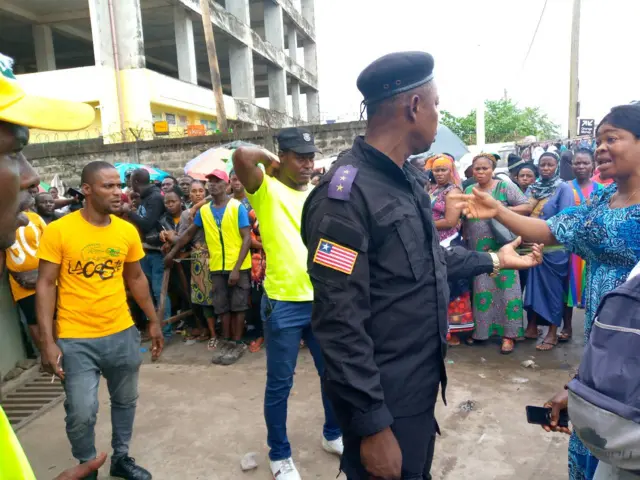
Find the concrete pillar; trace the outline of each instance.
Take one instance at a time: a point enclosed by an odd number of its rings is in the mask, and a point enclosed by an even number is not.
[[[288,34],[288,40],[289,56],[294,63],[297,63],[297,50],[298,46],[297,37],[297,32],[294,27],[290,27]]]
[[[106,66],[114,68],[113,46],[110,32],[109,13],[108,2],[104,0],[88,0],[89,5],[91,29],[95,63],[96,66]]]
[[[309,39],[305,39],[304,48],[304,68],[310,73],[317,76],[317,51],[316,44]]]
[[[292,107],[292,117],[295,119],[301,119],[300,106],[300,85],[297,80],[292,80],[291,85]]]
[[[254,79],[253,56],[249,47],[240,43],[230,40],[229,51],[229,58],[232,95],[232,97],[251,103],[255,103],[255,86]]]
[[[280,112],[286,113],[286,99],[287,93],[286,74],[284,70],[275,66],[268,66],[268,87],[269,93],[270,109]]]
[[[315,28],[315,0],[301,0],[301,12],[304,18],[311,26]]]
[[[319,92],[309,92],[306,94],[307,102],[307,122],[314,124],[319,124],[321,121],[320,111],[319,96]]]
[[[273,0],[264,0],[264,12],[265,34],[266,41],[272,44],[276,48],[280,50],[284,50],[284,28],[283,11],[281,6],[273,2]]]
[[[88,0],[96,66],[101,67],[100,75],[103,82],[100,104],[102,129],[106,141],[122,141],[122,136],[118,135],[121,131],[128,132],[133,128],[141,138],[150,138],[152,134],[152,119],[150,103],[150,91],[147,80],[140,0],[131,0],[124,2],[112,2],[118,57],[119,73],[115,69],[111,28],[111,17],[107,0]],[[129,132],[126,139],[134,139]]]
[[[118,57],[120,69],[142,68],[146,68],[142,23],[142,18],[140,6],[140,0],[129,0],[125,2],[112,2],[114,11],[116,30],[116,34],[118,45]]]
[[[51,26],[46,25],[33,25],[33,34],[35,49],[35,54],[37,69],[39,72],[56,70],[55,54],[54,49]]]
[[[254,77],[253,56],[250,48],[247,46],[238,42],[230,41],[229,50],[229,57],[232,97],[251,103],[255,103],[255,84]],[[246,25],[250,26],[250,9],[249,0],[226,0],[226,9],[240,21]]]
[[[95,65],[102,79],[102,87],[100,91],[99,103],[101,130],[105,143],[120,142],[119,135],[121,131],[118,94],[114,64],[113,45],[110,30],[108,2],[104,0],[88,0],[89,6]]]
[[[181,4],[176,4],[174,7],[174,18],[175,34],[177,58],[179,79],[197,85],[197,70],[192,18]]]
[[[271,0],[265,0],[264,5],[265,36],[267,42],[271,43],[277,50],[284,50],[284,33],[283,12],[282,7]],[[279,67],[270,65],[268,68],[268,82],[270,105],[270,109],[284,113],[286,112],[286,98],[287,94],[286,75],[285,71]]]
[[[249,0],[226,0],[226,10],[236,17],[239,20],[246,25],[250,25],[250,11]]]

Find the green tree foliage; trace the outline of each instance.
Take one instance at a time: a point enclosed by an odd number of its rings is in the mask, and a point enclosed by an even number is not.
[[[545,113],[541,112],[539,108],[526,107],[521,109],[510,99],[503,99],[499,100],[486,100],[485,105],[485,134],[487,143],[498,143],[516,141],[520,140],[527,136],[534,135],[541,140],[553,139],[559,137],[558,130],[559,126],[553,123]],[[454,132],[468,145],[476,144],[476,110],[474,109],[466,116],[458,117],[445,110],[441,111],[440,121]]]

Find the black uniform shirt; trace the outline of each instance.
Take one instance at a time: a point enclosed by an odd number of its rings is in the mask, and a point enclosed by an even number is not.
[[[313,330],[321,346],[326,363],[325,387],[343,429],[359,436],[371,435],[392,424],[394,417],[412,416],[424,412],[435,403],[439,382],[446,384],[443,359],[446,352],[447,314],[449,299],[447,277],[469,277],[493,271],[493,265],[489,254],[468,251],[459,247],[449,250],[441,248],[432,218],[430,200],[419,181],[418,171],[408,163],[401,169],[389,158],[358,137],[350,151],[343,153],[307,199],[302,216],[302,237],[309,250],[308,268],[314,289]]]

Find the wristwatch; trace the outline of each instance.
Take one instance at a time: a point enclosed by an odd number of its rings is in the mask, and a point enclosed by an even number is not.
[[[501,264],[498,255],[495,253],[491,252],[490,255],[492,260],[493,266],[493,272],[488,275],[493,278],[494,278],[498,276],[501,270]]]

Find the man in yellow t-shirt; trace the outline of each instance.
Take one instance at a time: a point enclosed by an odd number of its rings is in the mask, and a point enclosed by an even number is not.
[[[162,350],[163,339],[146,278],[138,262],[145,256],[141,241],[135,226],[111,214],[119,212],[121,201],[120,177],[117,170],[110,163],[98,161],[85,166],[81,174],[82,192],[86,200],[85,208],[50,224],[43,235],[37,255],[40,260],[36,290],[38,317],[42,340],[42,358],[44,366],[64,380],[67,435],[75,458],[83,463],[95,458],[94,429],[98,407],[98,387],[101,374],[105,377],[111,397],[112,441],[113,451],[110,474],[117,477],[138,480],[151,479],[151,474],[135,463],[128,453],[136,409],[138,374],[141,362],[140,335],[133,322],[127,303],[125,283],[150,322],[149,330],[153,341],[152,357],[156,359]],[[56,283],[57,287],[57,344],[53,334],[54,310],[56,306]]]
[[[5,250],[1,255],[9,274],[9,281],[12,294],[14,300],[22,312],[26,321],[31,338],[35,347],[39,349],[40,337],[36,319],[35,296],[35,282],[37,277],[38,259],[36,255],[42,235],[46,226],[44,220],[36,213],[29,211],[24,211],[29,223],[25,226],[19,227],[16,232],[16,239],[12,246]]]
[[[29,127],[38,129],[60,131],[79,130],[92,124],[95,114],[93,107],[87,104],[57,100],[27,95],[17,82],[12,70],[13,60],[0,53],[0,186],[0,252],[14,245],[19,228],[28,226],[29,219],[22,213],[31,199],[29,192],[30,187],[39,185],[39,177],[22,152],[29,140]],[[0,479],[9,479],[34,480],[35,476],[6,416],[0,406]],[[94,460],[62,472],[55,480],[80,480],[97,471],[105,460],[106,455],[102,454]]]
[[[313,171],[315,153],[319,151],[315,145],[313,135],[304,128],[287,128],[278,133],[279,157],[259,148],[241,147],[233,155],[234,172],[245,188],[260,225],[262,244],[268,261],[264,284],[265,292],[262,301],[262,316],[265,323],[265,342],[267,353],[267,382],[265,396],[265,412],[272,473],[279,480],[299,480],[300,476],[291,457],[291,448],[286,433],[287,402],[291,387],[301,339],[308,346],[319,374],[323,375],[324,363],[320,349],[311,329],[313,290],[307,271],[307,250],[301,239],[300,230],[303,205],[310,192],[309,182]],[[341,432],[329,401],[323,393],[322,397],[325,413],[322,445],[326,451],[340,455],[343,449]],[[258,165],[264,165],[266,176]]]

